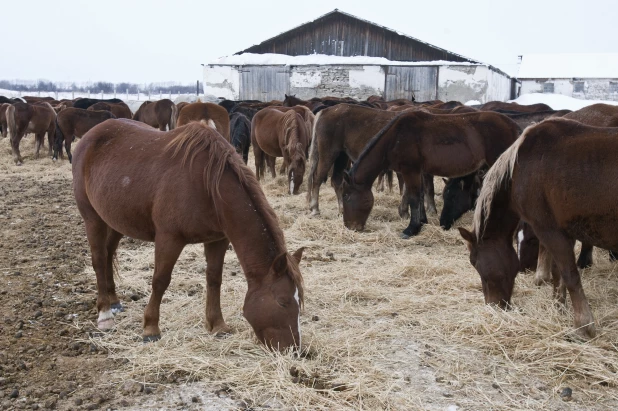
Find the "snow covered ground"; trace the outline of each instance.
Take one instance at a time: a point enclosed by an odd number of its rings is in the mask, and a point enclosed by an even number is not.
[[[584,100],[578,99],[558,94],[533,93],[529,94],[525,94],[512,101],[522,105],[527,105],[540,103],[544,103],[556,110],[562,110],[566,109],[574,111],[593,104],[601,103],[613,105],[618,105],[618,102],[614,101]]]

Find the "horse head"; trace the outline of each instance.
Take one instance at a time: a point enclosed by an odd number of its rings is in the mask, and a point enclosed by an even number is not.
[[[512,239],[506,240],[502,238],[490,239],[491,238],[478,239],[476,234],[467,230],[462,227],[458,227],[459,231],[462,237],[466,242],[470,255],[470,263],[475,267],[481,278],[484,297],[486,304],[495,304],[502,308],[507,308],[510,303],[515,281],[519,268],[519,262],[516,254],[513,248]]]
[[[271,349],[282,351],[291,347],[300,347],[301,343],[300,318],[300,311],[303,299],[302,279],[298,265],[301,259],[304,248],[300,248],[292,255],[286,252],[276,257],[272,264],[266,277],[257,288],[251,288],[251,282],[247,293],[243,309],[244,316],[252,327],[258,339]]]
[[[444,179],[445,187],[442,195],[444,204],[440,217],[440,226],[447,230],[449,230],[455,221],[468,211],[473,209],[481,187],[481,181],[476,172],[467,176],[450,179],[448,180]]]
[[[349,229],[357,231],[363,231],[367,220],[372,209],[374,201],[374,197],[371,190],[371,186],[367,187],[359,184],[355,184],[353,176],[344,171],[342,186],[343,214],[344,225]]]

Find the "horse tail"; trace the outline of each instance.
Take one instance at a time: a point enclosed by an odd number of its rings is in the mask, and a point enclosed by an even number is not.
[[[389,192],[392,192],[393,188],[393,170],[390,170],[390,169],[386,171],[387,184]]]
[[[311,143],[309,151],[310,170],[308,177],[308,188],[307,199],[310,203],[313,184],[316,177],[318,164],[319,160],[319,152],[317,147],[318,143],[316,132],[317,128],[322,113],[321,111],[315,116],[311,133]],[[318,184],[322,184],[319,181]]]
[[[488,171],[483,180],[481,191],[477,200],[473,221],[474,232],[479,240],[489,218],[494,199],[501,190],[510,190],[513,172],[517,159],[519,149],[529,133],[537,124],[527,127],[518,139],[505,151],[500,156]]]
[[[9,131],[11,140],[14,136],[15,138],[16,134],[15,111],[15,107],[12,105],[8,106],[6,112],[7,127]]]
[[[53,158],[54,160],[58,158],[58,154],[63,151],[62,150],[62,144],[64,140],[64,135],[58,123],[58,117],[56,117],[55,122],[55,132],[54,147]]]
[[[172,130],[176,128],[177,125],[178,113],[179,115],[177,105],[173,103],[171,107],[171,112],[169,125],[169,129]]]

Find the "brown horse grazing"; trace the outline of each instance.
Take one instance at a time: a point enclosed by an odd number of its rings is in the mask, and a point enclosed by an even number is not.
[[[264,175],[265,167],[267,161],[274,179],[275,175],[275,157],[284,157],[284,168],[288,168],[289,194],[298,194],[305,173],[307,148],[309,143],[305,122],[301,116],[293,110],[282,112],[273,108],[266,108],[258,112],[254,117],[251,124],[251,138],[254,152],[256,172],[259,181]]]
[[[132,119],[133,115],[130,109],[124,102],[120,103],[113,103],[99,102],[87,108],[87,110],[94,111],[99,111],[103,110],[111,112],[117,118],[121,118]]]
[[[404,239],[417,234],[426,221],[422,199],[422,173],[448,177],[459,177],[470,174],[485,165],[491,166],[498,158],[519,136],[520,131],[516,124],[507,117],[497,113],[484,112],[452,115],[434,115],[419,111],[401,113],[387,124],[366,146],[349,173],[344,174],[343,193],[343,220],[347,228],[362,231],[373,206],[373,197],[371,187],[381,170],[390,169],[402,173],[406,187],[411,217],[409,226],[401,233]]]
[[[34,133],[36,145],[35,152],[35,159],[38,159],[41,146],[43,146],[44,142],[45,132],[48,136],[49,151],[47,155],[52,156],[52,148],[54,140],[56,112],[48,103],[37,104],[17,103],[6,108],[7,125],[11,135],[11,143],[14,160],[17,166],[23,163],[19,148],[20,140],[28,133]]]
[[[308,149],[311,142],[312,132],[313,128],[313,124],[315,120],[315,116],[309,108],[305,106],[295,106],[291,107],[279,106],[270,107],[282,112],[286,112],[290,110],[293,110],[299,114],[303,119],[305,123],[307,132],[307,136],[309,137],[309,144],[307,147]]]
[[[110,111],[104,110],[97,111],[89,109],[93,106],[88,109],[72,108],[63,109],[56,117],[55,140],[52,160],[58,160],[58,154],[62,155],[62,149],[63,141],[69,161],[72,163],[71,144],[75,137],[82,137],[93,127],[102,122],[112,118],[116,118],[114,114]]]
[[[163,99],[155,102],[149,101],[144,102],[133,116],[133,120],[139,121],[147,124],[164,132],[168,127],[170,131],[175,128],[178,116],[177,107],[170,99]]]
[[[571,120],[558,118],[548,120],[528,128],[516,142],[500,158],[487,174],[475,211],[473,232],[460,228],[461,235],[468,242],[471,263],[480,274],[486,303],[498,304],[503,307],[510,305],[518,264],[511,240],[520,219],[529,224],[553,259],[559,275],[558,279],[554,278],[554,288],[561,282],[570,294],[574,312],[574,321],[577,333],[584,337],[593,337],[595,332],[594,318],[583,290],[576,264],[573,247],[576,239],[605,249],[618,249],[618,233],[615,228],[618,212],[615,202],[616,160],[618,156],[618,128],[590,127]],[[562,301],[565,294],[556,293]]]
[[[301,345],[299,314],[303,299],[302,276],[299,269],[303,248],[290,255],[286,250],[283,232],[254,175],[230,145],[212,128],[196,122],[169,132],[157,131],[125,119],[105,121],[86,134],[76,149],[73,167],[74,194],[79,211],[83,218],[92,256],[92,262],[97,278],[98,297],[97,304],[99,329],[112,328],[114,312],[123,309],[115,291],[113,271],[113,259],[120,240],[124,235],[155,243],[155,266],[150,299],[144,313],[143,341],[153,341],[160,338],[159,318],[162,297],[170,282],[173,267],[186,244],[203,243],[207,262],[206,275],[207,287],[206,326],[212,333],[229,332],[220,309],[220,291],[225,252],[231,242],[247,279],[248,287],[242,312],[260,340],[270,348],[282,350]]]
[[[7,103],[4,103],[0,104],[0,134],[3,138],[8,136],[8,125],[6,117],[6,113],[7,109],[11,104]]]
[[[344,171],[347,167],[350,160],[355,161],[361,153],[369,140],[377,133],[391,120],[399,114],[393,112],[356,105],[346,104],[341,104],[321,111],[315,118],[309,157],[311,164],[308,179],[308,192],[307,197],[312,215],[319,215],[319,192],[321,184],[326,181],[329,172],[332,167],[331,184],[337,195],[339,208],[339,212],[343,213],[343,204],[341,186]],[[435,202],[433,196],[433,176],[425,176],[425,182],[427,209],[432,212],[436,212]],[[408,204],[402,202],[399,212],[403,216]]]
[[[196,122],[212,120],[214,123],[217,131],[226,139],[230,142],[230,122],[227,110],[217,104],[211,103],[196,102],[184,106],[178,117],[177,126],[182,126],[192,122]]]
[[[516,103],[512,103],[497,101],[492,101],[482,105],[480,108],[481,111],[491,111],[502,110],[516,112],[530,112],[549,111],[553,109],[546,104],[540,103],[529,105],[521,105]]]

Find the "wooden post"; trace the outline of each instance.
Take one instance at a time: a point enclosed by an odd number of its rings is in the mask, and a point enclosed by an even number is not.
[[[75,98],[75,93],[76,92],[72,91],[72,100],[76,99]]]
[[[196,87],[196,95],[199,96],[199,80],[197,80]]]
[[[56,91],[55,94],[55,100],[58,100],[58,91]]]
[[[127,87],[126,92],[126,99],[128,102],[129,98],[129,90]]]
[[[116,97],[116,88],[114,85],[114,100]]]
[[[91,92],[92,91],[88,90],[88,96],[89,100],[91,97]]]
[[[162,98],[162,93],[160,89],[159,96],[159,100],[163,99]]]
[[[137,99],[139,102],[140,98],[140,93],[138,88],[137,90]]]

